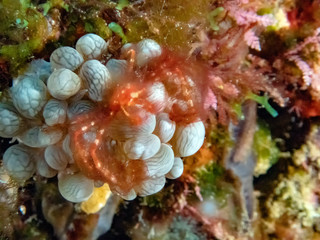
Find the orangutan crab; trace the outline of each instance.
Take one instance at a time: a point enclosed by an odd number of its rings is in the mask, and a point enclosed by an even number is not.
[[[42,112],[39,107],[33,111],[18,108],[22,105],[20,96],[24,94],[18,86],[25,81],[23,75],[13,88],[19,90],[12,94],[13,102],[18,104],[4,109],[17,115],[21,123],[29,120],[21,115],[32,112],[32,118],[38,118],[33,130],[17,127],[16,135],[1,134],[7,137],[17,136],[22,146],[27,145],[33,149],[23,147],[29,153],[31,162],[36,162],[37,169],[28,169],[27,177],[36,170],[40,174],[51,177],[58,173],[58,183],[61,194],[67,199],[74,202],[82,202],[89,198],[95,185],[103,183],[109,184],[111,190],[126,199],[134,199],[137,195],[146,196],[160,191],[165,183],[165,177],[176,178],[183,173],[183,163],[181,157],[189,156],[198,151],[204,141],[205,129],[202,121],[204,114],[204,100],[207,71],[206,67],[192,60],[164,48],[151,39],[145,39],[136,44],[125,44],[119,59],[110,59],[105,66],[100,60],[104,58],[107,47],[107,43],[97,35],[87,34],[78,40],[76,48],[62,47],[54,51],[50,57],[52,73],[42,81],[32,73],[37,82],[29,84],[31,88],[39,85],[44,92],[39,100],[44,107],[43,118],[39,117]],[[18,153],[8,154],[4,156],[4,166],[14,175],[12,164],[20,164],[16,157]],[[1,128],[7,122],[0,120]],[[37,136],[47,137],[45,142]],[[39,148],[35,158],[31,156]],[[56,151],[49,150],[52,145]],[[31,109],[34,105],[26,106]]]

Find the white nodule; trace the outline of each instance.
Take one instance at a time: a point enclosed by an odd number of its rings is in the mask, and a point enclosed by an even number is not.
[[[128,66],[128,64],[126,60],[111,59],[107,62],[106,66],[110,73],[112,82],[116,82],[123,76],[124,76],[127,70]]]
[[[57,172],[58,171],[54,169],[49,166],[45,160],[43,154],[36,156],[36,163],[37,173],[41,176],[48,178],[52,178],[52,177],[56,176]]]
[[[76,74],[70,70],[65,68],[61,68],[56,70],[52,73],[48,79],[47,84],[48,89],[51,95],[52,96],[60,100],[65,100],[73,96],[80,90],[81,86],[81,81],[77,74]]]
[[[113,138],[120,141],[124,141],[131,138],[141,135],[151,133],[154,131],[156,123],[156,119],[155,115],[147,112],[145,112],[145,119],[140,125],[136,125],[132,123],[130,118],[127,116],[121,111],[122,112],[118,112],[113,120],[110,124],[108,131],[109,135]]]
[[[161,144],[160,140],[156,135],[152,134],[146,134],[133,138],[128,139],[124,144],[124,151],[129,159],[134,159],[134,160],[138,159],[142,159],[143,160],[149,158],[153,156],[159,151]]]
[[[11,88],[12,101],[17,110],[26,118],[33,119],[37,117],[40,112],[47,101],[47,88],[43,81],[36,78],[32,78],[27,76],[22,79],[16,84]]]
[[[147,172],[148,176],[155,178],[157,178],[163,176],[169,172],[173,165],[174,161],[174,155],[173,151],[169,145],[162,143],[160,149],[154,156],[150,158],[145,160],[145,164],[147,168]]]
[[[64,174],[58,175],[58,187],[61,194],[66,200],[77,203],[85,201],[89,199],[93,192],[94,188],[94,181],[90,179],[89,179],[82,174],[80,173],[76,173],[72,175],[68,174]]]
[[[50,127],[44,126],[38,126],[31,128],[24,132],[20,135],[18,137],[19,141],[30,147],[38,148],[45,147],[50,145],[55,144],[61,140],[63,136],[63,132],[61,129],[57,128]]]
[[[191,123],[187,125],[177,125],[175,133],[173,137],[170,142],[172,144],[174,152],[176,157],[185,157],[193,155],[195,153],[199,150],[203,143],[205,138],[205,129],[204,125],[202,121],[198,121],[198,122]]]
[[[77,41],[76,46],[77,51],[82,54],[83,57],[87,59],[95,59],[100,58],[102,54],[106,52],[107,50],[108,45],[104,39],[99,36],[95,34],[90,33],[83,36]]]
[[[56,170],[60,171],[64,170],[67,166],[69,162],[69,158],[65,152],[59,147],[55,145],[51,145],[45,148],[44,156],[45,160],[50,167]]]
[[[150,61],[155,58],[160,56],[162,54],[162,50],[160,45],[155,41],[151,39],[142,39],[137,45],[137,50],[136,61],[137,65],[141,67],[145,65]]]
[[[135,187],[135,191],[137,192],[139,196],[146,196],[154,194],[160,191],[164,186],[166,181],[164,176],[160,176],[162,177],[154,178],[150,178],[141,183],[139,186]]]
[[[6,150],[3,157],[3,161],[4,167],[10,176],[14,179],[20,181],[24,181],[29,179],[34,173],[36,169],[36,167],[33,156],[33,153],[31,149],[21,144],[17,144],[10,147]]]
[[[179,178],[182,175],[184,168],[183,162],[181,158],[177,157],[174,158],[174,163],[170,171],[166,174],[166,178],[173,179]]]
[[[54,99],[50,99],[45,106],[43,110],[43,116],[47,125],[50,126],[52,126],[58,124],[64,124],[66,120],[67,110],[67,102]]]
[[[137,196],[137,195],[134,189],[131,189],[128,193],[124,195],[125,194],[119,194],[119,196],[128,201],[134,200]]]
[[[62,148],[64,152],[68,155],[69,159],[69,164],[73,164],[74,163],[73,154],[70,147],[70,136],[71,135],[67,134],[64,139],[62,143]]]
[[[153,83],[148,89],[147,98],[148,102],[152,103],[155,109],[154,109],[157,113],[162,111],[166,108],[168,95],[166,90],[164,84],[160,82],[155,82],[157,83]]]
[[[107,68],[107,67],[102,64],[97,60],[89,60],[84,63],[81,68],[80,73],[81,78],[84,80],[85,85],[88,90],[89,96],[90,99],[94,101],[102,101],[104,97],[108,92],[108,90],[110,90],[112,85],[111,78],[110,74]]]
[[[156,129],[155,127],[154,134],[155,134],[160,138],[161,142],[165,143],[169,141],[173,136],[176,128],[176,124],[174,121],[170,120],[169,115],[166,113],[161,113],[156,116],[157,123],[156,124]]]
[[[10,138],[18,135],[24,128],[23,124],[24,122],[23,118],[19,115],[16,109],[12,106],[8,104],[2,103],[0,103],[0,135],[1,137]]]
[[[90,112],[94,107],[94,103],[92,101],[86,100],[81,100],[73,102],[72,102],[69,106],[67,110],[67,115],[69,120],[71,120],[76,116],[86,113]]]
[[[80,53],[75,49],[71,47],[60,47],[53,52],[50,57],[50,61],[52,70],[56,70],[62,68],[68,69],[72,71],[76,70],[83,62],[84,60]]]

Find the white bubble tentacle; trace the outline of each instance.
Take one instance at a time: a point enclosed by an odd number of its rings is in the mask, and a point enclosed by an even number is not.
[[[128,68],[128,62],[125,60],[111,59],[107,62],[106,66],[110,73],[112,81],[115,82],[116,82],[124,76]]]
[[[172,167],[170,171],[165,175],[166,177],[166,178],[170,179],[174,179],[178,178],[182,175],[184,168],[183,162],[181,158],[177,157],[175,157],[174,160],[174,162]]]
[[[93,193],[94,185],[94,181],[86,177],[81,173],[76,173],[74,174],[59,174],[58,177],[58,187],[60,192],[63,197],[69,201],[74,202],[76,203],[85,201],[90,198],[90,197]]]
[[[71,71],[71,70],[65,68],[61,68],[56,70],[52,73],[48,79],[47,84],[48,90],[53,97],[60,100],[65,100],[73,96],[80,90],[81,86],[81,80],[78,75]]]
[[[144,134],[152,133],[154,131],[156,123],[156,119],[155,115],[150,113],[146,112],[146,118],[144,122],[139,125],[134,125],[131,121],[126,114],[121,111],[122,112],[118,112],[108,128],[108,134],[113,138],[122,141]]]
[[[96,60],[90,60],[85,62],[82,66],[80,70],[80,75],[84,82],[89,94],[89,98],[94,101],[102,101],[104,97],[108,92],[111,89],[112,83],[110,74],[106,66],[105,66],[98,61]]]
[[[10,176],[14,179],[18,181],[24,181],[29,179],[34,173],[36,169],[36,166],[34,161],[32,149],[22,144],[18,144],[12,146],[8,148],[4,154],[3,159],[3,161],[4,167]]]
[[[144,66],[153,59],[160,56],[162,53],[162,49],[160,45],[155,41],[151,39],[142,39],[137,45],[137,51],[136,60],[136,64],[141,67]]]
[[[58,171],[50,167],[45,160],[42,151],[42,153],[40,156],[39,153],[36,157],[36,164],[37,172],[40,176],[48,178],[51,178],[57,175]]]
[[[154,134],[155,134],[160,137],[161,142],[166,143],[173,137],[176,127],[176,123],[170,119],[168,114],[163,112],[163,113],[158,114],[156,117],[157,121],[155,131],[154,129]]]
[[[107,51],[108,44],[107,43],[104,39],[99,36],[95,34],[90,33],[83,36],[77,41],[76,46],[77,51],[85,58],[88,59],[97,59],[101,57],[101,55]]]
[[[34,78],[28,77],[24,77],[11,88],[11,94],[13,103],[17,110],[25,117],[31,119],[37,118],[38,115],[47,101],[47,88],[45,84],[39,79]]]
[[[152,157],[148,159],[145,160],[145,164],[147,168],[147,172],[148,176],[155,178],[157,178],[166,174],[171,170],[174,162],[174,155],[173,151],[169,145],[162,143],[160,148],[158,152]]]
[[[9,138],[17,136],[25,127],[24,124],[24,119],[22,118],[14,107],[8,104],[2,103],[0,103],[0,136],[2,137]]]
[[[187,125],[182,125],[184,124],[177,125],[175,133],[173,137],[170,142],[172,144],[174,152],[176,157],[185,157],[190,156],[197,152],[199,150],[203,143],[205,138],[205,129],[204,125],[202,121],[198,121],[198,122],[191,123]]]
[[[50,99],[45,106],[43,110],[43,116],[45,120],[45,123],[49,126],[53,126],[59,124],[64,124],[66,120],[67,110],[67,102],[54,99]]]
[[[143,135],[129,139],[125,142],[123,147],[125,153],[129,159],[143,159],[141,160],[147,159],[153,156],[159,151],[161,144],[160,140],[156,135],[152,134],[145,134]]]
[[[84,60],[81,54],[75,49],[71,47],[61,47],[53,51],[53,52],[50,57],[50,61],[52,70],[56,70],[62,68],[68,69],[72,71],[76,70],[83,62]]]
[[[62,129],[45,126],[37,126],[29,129],[18,136],[18,140],[26,145],[30,147],[38,148],[45,147],[50,145],[55,144],[61,140],[63,136],[63,131],[61,130]]]
[[[166,181],[164,176],[160,176],[162,177],[154,178],[150,178],[141,183],[140,185],[135,187],[135,191],[137,192],[139,196],[146,196],[154,194],[158,192],[163,189],[164,186]]]
[[[44,154],[45,161],[46,161],[49,166],[53,169],[60,171],[64,170],[67,166],[69,162],[69,158],[65,152],[59,147],[55,145],[51,145],[47,147],[46,148]]]
[[[93,108],[94,110],[94,104],[92,101],[86,100],[81,100],[73,102],[69,105],[69,106],[67,110],[67,115],[69,120],[71,120],[75,117],[79,115],[84,114],[90,112]]]

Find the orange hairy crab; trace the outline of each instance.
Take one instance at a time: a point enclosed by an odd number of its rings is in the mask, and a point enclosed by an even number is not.
[[[117,142],[110,138],[108,131],[111,122],[119,112],[123,112],[133,125],[140,125],[145,121],[146,113],[156,114],[162,111],[169,113],[171,120],[185,124],[197,121],[204,115],[203,104],[203,95],[205,91],[205,82],[207,70],[204,66],[196,62],[180,56],[167,50],[163,50],[161,55],[151,61],[145,67],[135,67],[135,50],[131,49],[127,55],[129,64],[128,70],[112,91],[111,97],[100,104],[93,110],[87,113],[77,116],[73,120],[69,131],[70,135],[71,149],[76,163],[83,174],[92,179],[108,183],[112,191],[125,195],[134,187],[140,184],[147,179],[147,171],[143,160],[129,160],[124,157],[122,152],[117,150]],[[166,97],[161,102],[148,98],[154,83],[162,83],[165,89]]]

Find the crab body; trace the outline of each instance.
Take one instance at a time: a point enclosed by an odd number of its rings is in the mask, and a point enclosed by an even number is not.
[[[113,191],[126,195],[136,186],[141,185],[148,177],[148,170],[145,161],[139,159],[133,160],[128,158],[121,148],[124,139],[115,137],[110,130],[120,122],[116,128],[124,128],[134,132],[131,137],[138,137],[145,134],[151,134],[154,130],[154,126],[147,130],[140,130],[150,116],[164,112],[168,114],[170,119],[183,125],[199,121],[202,116],[201,108],[203,107],[201,94],[203,86],[198,86],[205,74],[205,68],[199,65],[164,49],[161,54],[142,67],[134,65],[137,54],[131,48],[129,53],[123,55],[128,57],[129,66],[112,91],[111,97],[107,98],[96,110],[89,112],[74,119],[70,132],[74,157],[79,168],[89,178],[108,183]],[[191,63],[199,72],[193,72],[190,67]]]

